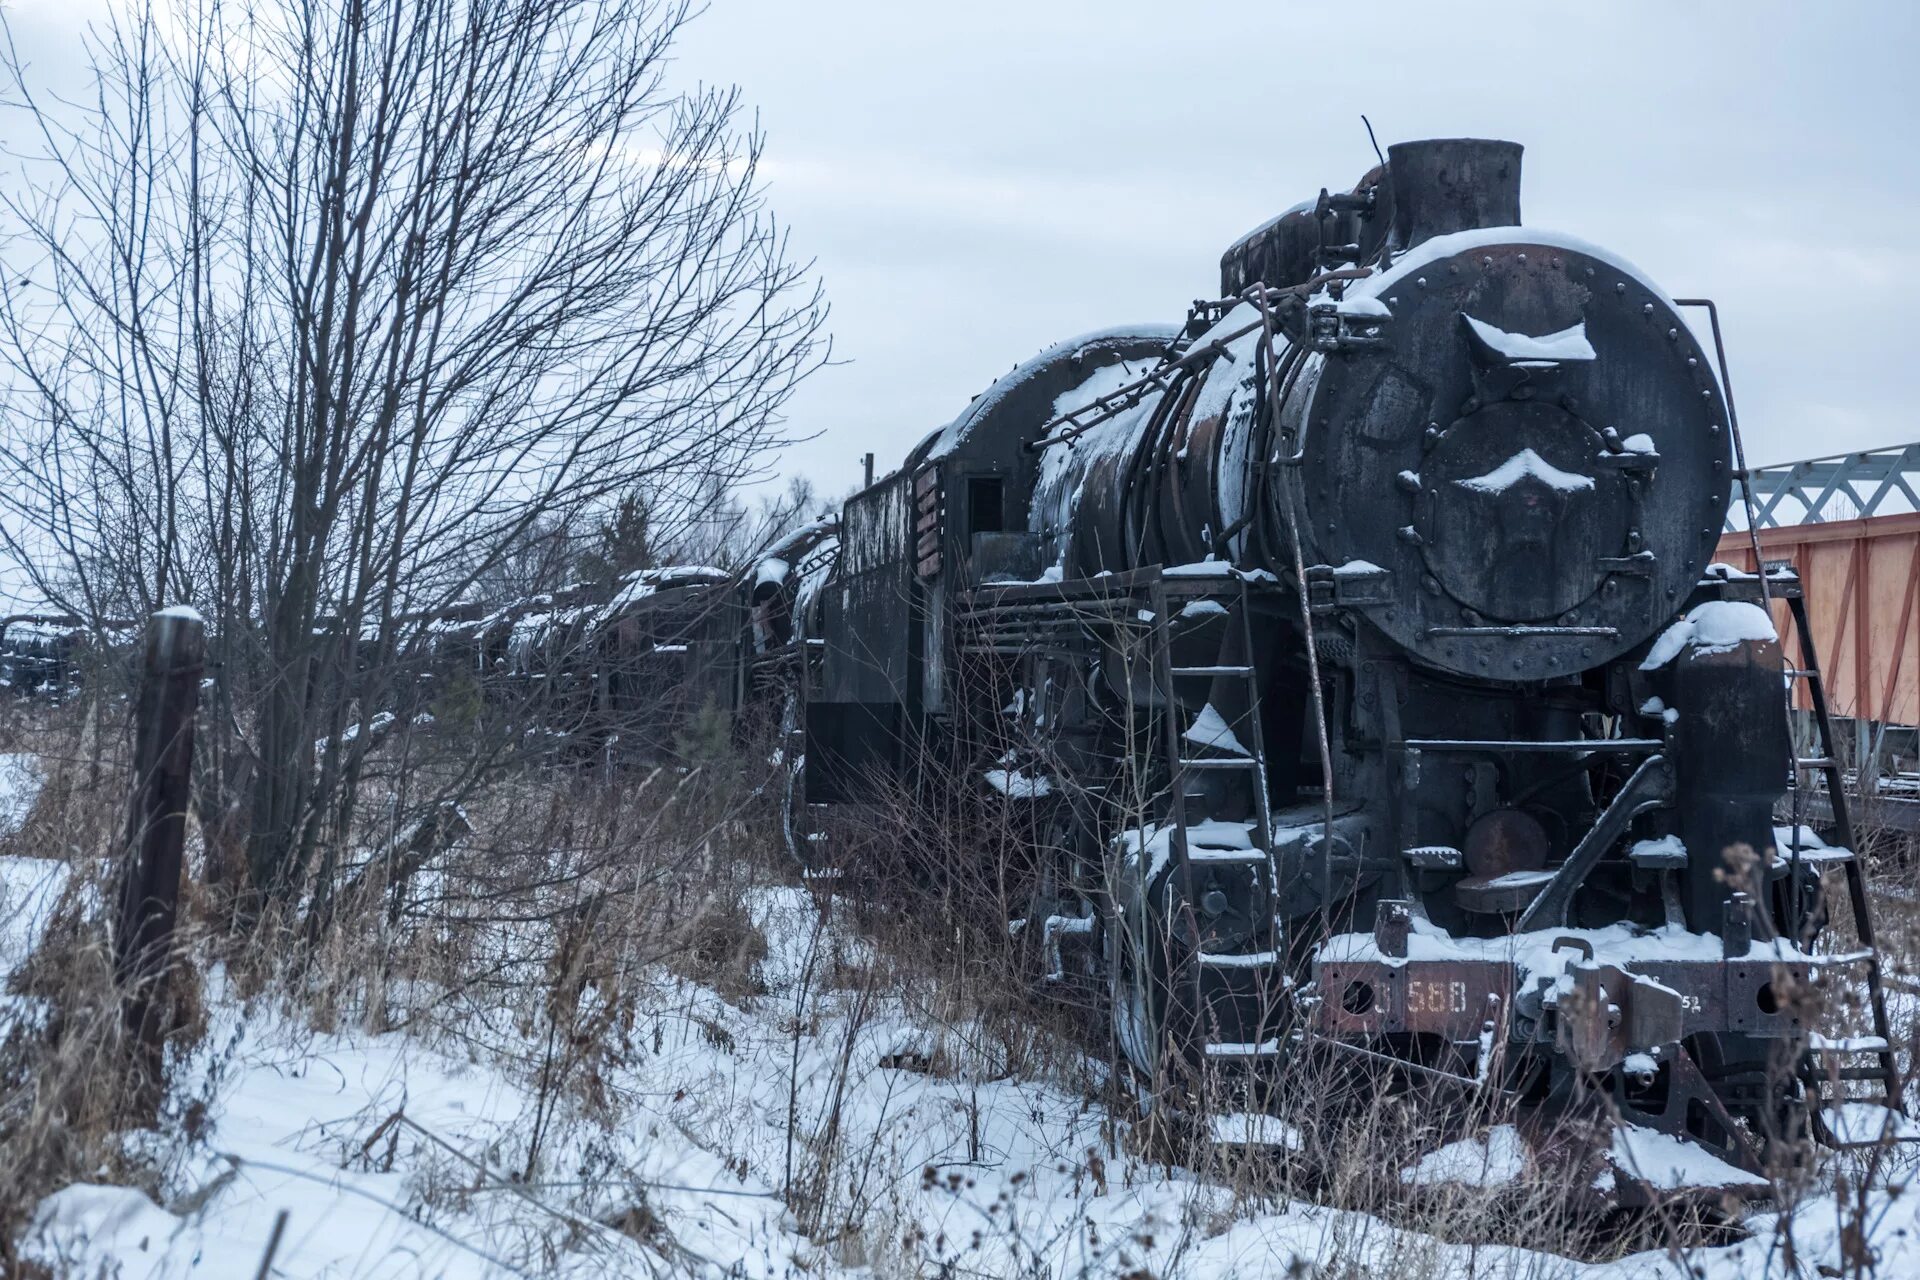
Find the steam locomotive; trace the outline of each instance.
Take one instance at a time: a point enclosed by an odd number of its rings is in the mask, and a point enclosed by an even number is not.
[[[71,616],[20,614],[0,618],[0,691],[15,695],[56,696],[80,682],[93,637],[79,619]],[[108,628],[109,641],[119,638],[126,628]]]
[[[1466,138],[1402,143],[1351,189],[1298,205],[1225,251],[1219,300],[1196,304],[1183,326],[1097,333],[1060,344],[1009,373],[844,506],[830,556],[759,579],[762,604],[786,619],[793,850],[817,875],[839,874],[835,819],[933,774],[1030,814],[1015,926],[1038,938],[1041,976],[1099,975],[1126,1058],[1150,1080],[1259,1069],[1309,1044],[1550,1113],[1597,1106],[1626,1134],[1690,1143],[1752,1179],[1778,1143],[1806,1133],[1837,1146],[1905,1129],[1858,860],[1792,823],[1774,826],[1812,761],[1793,759],[1783,690],[1817,664],[1785,662],[1772,617],[1799,593],[1795,580],[1709,567],[1736,473],[1737,430],[1721,375],[1672,298],[1616,254],[1520,223],[1520,146]],[[1837,948],[1822,874],[1846,878],[1856,945]],[[1862,992],[1866,1036],[1838,1034],[1839,990]]]

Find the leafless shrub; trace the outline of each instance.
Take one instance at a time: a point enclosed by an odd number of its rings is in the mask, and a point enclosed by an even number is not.
[[[297,900],[326,850],[351,842],[378,716],[409,724],[421,707],[412,661],[430,621],[519,554],[531,533],[587,526],[621,495],[644,489],[661,537],[708,515],[714,490],[763,473],[792,387],[824,358],[824,304],[762,200],[759,139],[731,89],[675,89],[669,67],[675,37],[697,7],[686,0],[572,0],[514,5],[365,0],[196,1],[115,8],[86,37],[92,97],[74,102],[44,93],[9,39],[0,52],[23,162],[0,196],[16,250],[0,293],[0,359],[11,427],[0,453],[0,544],[39,595],[107,637],[114,624],[182,599],[202,606],[218,673],[202,727],[197,802],[225,860],[244,833],[248,895]]]

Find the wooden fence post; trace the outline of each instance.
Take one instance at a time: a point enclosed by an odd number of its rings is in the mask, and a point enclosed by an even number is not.
[[[187,606],[174,606],[153,615],[149,622],[137,705],[133,788],[126,841],[127,859],[120,872],[117,926],[113,935],[115,975],[122,994],[124,1024],[131,1040],[138,1089],[150,1097],[160,1083],[166,1030],[162,987],[171,962],[190,786],[194,723],[205,652],[204,624],[199,614]]]

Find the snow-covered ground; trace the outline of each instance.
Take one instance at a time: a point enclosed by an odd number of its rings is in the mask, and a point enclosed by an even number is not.
[[[750,910],[769,943],[761,993],[736,999],[662,972],[628,1026],[612,1032],[591,1114],[575,1089],[556,1111],[540,1097],[541,1036],[500,1034],[514,1019],[438,1022],[431,1031],[323,1034],[264,1000],[244,1004],[218,970],[208,975],[209,1032],[179,1075],[171,1114],[202,1098],[205,1115],[127,1140],[156,1158],[158,1199],[136,1188],[78,1183],[40,1202],[22,1250],[61,1276],[255,1277],[284,1212],[271,1273],[278,1276],[682,1275],[767,1280],[852,1275],[1148,1280],[1277,1276],[1735,1278],[1843,1273],[1842,1235],[1858,1219],[1827,1195],[1800,1210],[1790,1267],[1774,1214],[1755,1212],[1745,1242],[1678,1255],[1654,1252],[1599,1265],[1503,1245],[1452,1244],[1372,1216],[1300,1202],[1251,1201],[1228,1186],[1137,1160],[1109,1138],[1117,1119],[1068,1081],[968,1066],[992,1061],[975,1028],[919,1018],[885,988],[861,990],[827,954],[862,956],[861,939],[838,937],[801,890],[756,889]],[[1411,1186],[1499,1184],[1523,1171],[1527,1156],[1509,1129],[1440,1149],[1400,1175]],[[0,859],[5,965],[17,964],[65,877],[59,863]],[[1881,1277],[1920,1275],[1920,1196],[1871,1195],[1867,1239]],[[534,1131],[542,1132],[540,1157],[523,1180]]]

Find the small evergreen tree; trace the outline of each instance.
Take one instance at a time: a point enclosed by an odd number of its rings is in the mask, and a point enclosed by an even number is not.
[[[675,752],[684,764],[691,766],[713,766],[728,760],[733,752],[731,717],[710,695],[676,735]]]
[[[601,519],[590,546],[578,558],[578,577],[589,582],[612,583],[625,575],[654,565],[650,526],[651,516],[645,495],[637,488],[622,494],[611,511]]]

